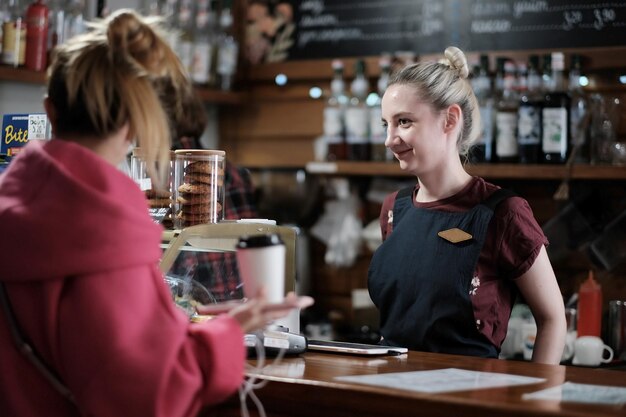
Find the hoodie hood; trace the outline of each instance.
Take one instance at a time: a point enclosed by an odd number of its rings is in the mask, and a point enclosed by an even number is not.
[[[0,177],[0,261],[1,268],[0,278],[4,281],[39,281],[62,278],[158,262],[161,255],[159,246],[162,228],[151,220],[144,195],[132,179],[92,151],[75,143],[54,139],[48,142],[33,141],[28,144]]]

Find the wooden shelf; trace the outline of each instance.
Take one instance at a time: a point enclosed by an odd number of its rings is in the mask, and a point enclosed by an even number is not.
[[[316,82],[320,80],[328,80],[332,78],[331,58],[307,60],[306,59],[260,64],[249,67],[246,75],[251,82],[272,82],[278,73],[286,74],[290,81],[303,80],[311,82]],[[561,48],[558,49],[566,54],[566,62],[569,62],[569,54],[580,54],[585,58],[584,70],[593,72],[611,69],[622,69],[624,65],[624,58],[626,50],[625,46],[613,46],[609,47]],[[483,51],[465,51],[468,63],[478,62],[481,54],[488,54],[494,66],[496,57],[504,56],[519,62],[527,62],[529,55],[536,54],[541,55],[555,51],[548,47],[548,49]],[[340,58],[344,63],[344,77],[351,79],[354,75],[354,64],[357,59],[365,59],[368,77],[378,78],[380,74],[379,57],[375,56],[357,56]],[[441,53],[425,54],[418,57],[420,61],[438,60],[442,57],[443,49]]]
[[[235,105],[243,102],[245,94],[235,92],[218,90],[205,87],[195,86],[196,90],[200,98],[206,103],[223,104]]]
[[[16,68],[9,66],[4,65],[0,65],[0,80],[21,82],[25,83],[36,84],[45,84],[46,75],[45,71],[34,71],[22,68]]]
[[[470,174],[487,178],[533,180],[560,180],[565,177],[567,169],[564,165],[533,165],[511,164],[483,164],[473,165],[469,164],[465,167]],[[341,162],[311,162],[306,165],[306,171],[313,174],[328,175],[361,176],[413,176],[401,170],[397,163],[373,162],[339,161]],[[626,166],[598,165],[588,165],[573,165],[571,175],[571,179],[598,180],[626,180]]]
[[[23,68],[16,68],[4,65],[0,65],[0,81],[10,81],[34,84],[44,84],[46,80],[46,75],[45,71],[34,71]],[[200,98],[207,103],[224,104],[238,104],[243,102],[244,94],[240,93],[211,89],[206,87],[196,86],[196,90]]]

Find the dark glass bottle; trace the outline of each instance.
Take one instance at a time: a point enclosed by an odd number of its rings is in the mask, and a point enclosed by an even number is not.
[[[517,130],[517,121],[519,102],[515,89],[515,64],[511,61],[505,61],[504,66],[503,90],[496,107],[496,153],[499,162],[510,163],[518,161]]]
[[[476,75],[472,82],[475,94],[478,102],[482,125],[481,135],[476,144],[472,149],[470,155],[470,161],[476,163],[492,162],[494,158],[493,148],[495,115],[494,110],[494,92],[492,88],[489,72],[489,55],[481,55],[480,62]]]
[[[327,147],[327,153],[326,160],[331,161],[345,160],[347,156],[345,138],[345,123],[344,116],[348,98],[345,94],[345,83],[343,77],[344,65],[341,60],[336,59],[332,61],[332,67],[334,75],[331,84],[331,93],[324,111],[324,123],[323,127],[324,137]]]
[[[549,90],[545,92],[542,113],[542,146],[543,158],[546,163],[565,163],[568,157],[570,140],[569,120],[570,108],[570,98],[566,91],[563,72],[564,66],[564,55],[560,52],[556,52],[551,55],[552,79]]]
[[[530,164],[540,163],[542,132],[542,123],[541,119],[542,111],[541,80],[541,76],[538,69],[539,65],[539,57],[536,55],[531,55],[528,62],[526,90],[521,92],[518,114],[518,126],[517,135],[519,155],[519,159],[521,163]]]
[[[380,57],[379,64],[381,72],[377,84],[377,92],[373,97],[375,100],[370,101],[370,97],[366,98],[369,106],[370,151],[370,156],[372,161],[385,161],[389,160],[388,155],[388,150],[385,145],[386,135],[386,131],[382,125],[382,119],[381,102],[389,80],[391,68],[391,57],[385,54]]]
[[[580,83],[581,77],[581,56],[574,53],[571,57],[571,64],[569,74],[569,80],[568,91],[571,99],[570,114],[570,127],[571,145],[572,151],[575,145],[578,149],[575,158],[575,162],[585,163],[589,163],[590,159],[589,122],[589,101]]]
[[[366,98],[369,91],[368,81],[365,76],[365,62],[362,60],[357,60],[355,64],[355,77],[351,84],[350,92],[351,92],[350,102],[346,110],[345,118],[346,124],[346,134],[347,154],[348,160],[361,161],[366,161],[370,159],[369,127],[369,110],[366,105]]]

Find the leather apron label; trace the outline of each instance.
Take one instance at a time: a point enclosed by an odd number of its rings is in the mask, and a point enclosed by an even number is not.
[[[470,240],[474,237],[472,235],[458,228],[450,229],[438,232],[438,236],[452,243],[458,243]]]

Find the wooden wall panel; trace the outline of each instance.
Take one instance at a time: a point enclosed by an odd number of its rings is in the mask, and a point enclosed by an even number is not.
[[[243,140],[257,136],[317,136],[322,133],[322,116],[324,103],[311,99],[309,100],[298,100],[282,102],[271,102],[261,101],[239,110],[236,117],[240,120],[237,130],[233,133]]]
[[[252,140],[242,141],[232,148],[226,147],[226,150],[231,159],[239,164],[249,168],[264,167],[285,167],[300,168],[313,159],[313,139],[307,136],[262,136],[264,137],[255,136]]]

